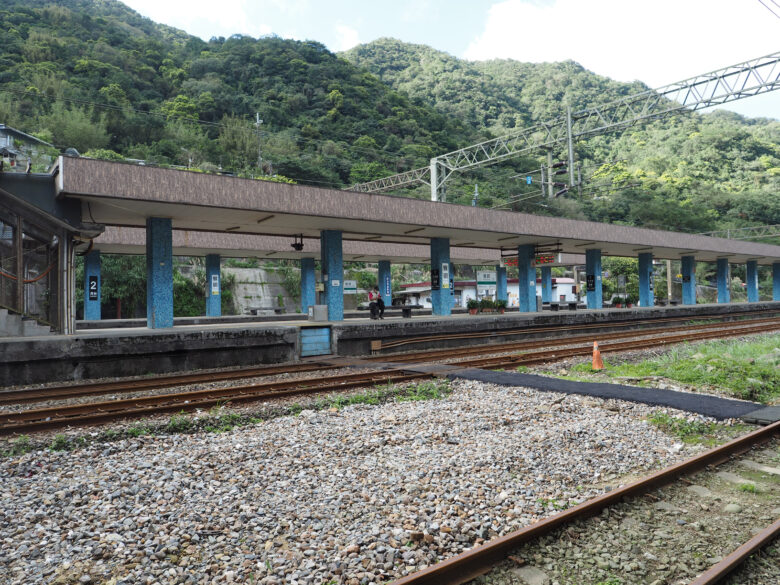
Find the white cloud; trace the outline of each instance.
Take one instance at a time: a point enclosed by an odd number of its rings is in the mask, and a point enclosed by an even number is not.
[[[342,24],[337,24],[335,28],[337,37],[335,45],[331,50],[338,51],[345,51],[361,43],[360,42],[358,30]]]
[[[213,1],[207,0],[190,0],[185,9],[177,2],[168,2],[157,0],[124,0],[127,5],[156,22],[170,25],[207,40],[213,36],[230,36],[234,34],[243,34],[258,37],[273,32],[269,25],[256,18],[251,18],[248,9],[252,8],[252,4],[246,0],[220,0],[217,10]]]
[[[653,88],[776,51],[780,22],[757,2],[735,2],[731,0],[655,0],[651,2],[635,0],[556,0],[543,4],[521,0],[506,0],[495,4],[490,9],[485,29],[466,49],[464,57],[471,60],[510,58],[522,61],[539,62],[572,59],[598,74],[622,81],[642,80]]]

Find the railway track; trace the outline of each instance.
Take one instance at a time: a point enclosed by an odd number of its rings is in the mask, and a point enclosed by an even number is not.
[[[675,482],[692,483],[685,479],[705,469],[710,470],[743,454],[761,444],[778,438],[780,434],[780,421],[656,473],[646,478],[606,493],[512,533],[490,541],[483,545],[395,581],[391,585],[459,585],[489,573],[511,556],[516,562],[524,547],[551,535],[554,542],[556,535],[561,537],[570,536],[567,531],[576,523],[586,523],[588,519],[609,508],[613,508],[630,499],[635,503],[639,497],[653,494],[653,490],[666,489]],[[780,535],[780,519],[764,527],[761,531],[727,556],[690,581],[690,585],[713,585],[735,571],[753,553],[767,546]],[[490,583],[489,577],[483,580]]]
[[[254,384],[139,397],[0,413],[0,435],[20,434],[77,425],[93,425],[124,418],[137,418],[156,414],[207,409],[227,403],[233,404],[286,397],[431,378],[436,373],[405,370],[392,364],[382,371]],[[661,346],[686,341],[722,337],[726,335],[744,335],[771,331],[780,329],[780,319],[720,324],[716,331],[710,324],[700,325],[701,330],[671,335],[661,332],[654,332],[638,339],[635,331],[630,335],[636,339],[614,343],[600,340],[602,352],[612,352]],[[592,350],[592,336],[585,344],[575,345],[585,338],[581,337],[576,341],[572,338],[555,342],[568,347],[489,357],[473,357],[454,363],[458,368],[504,368],[543,363],[568,357],[589,355]],[[417,362],[447,361],[448,356],[446,350],[421,355]],[[482,352],[499,353],[507,349],[518,350],[518,343],[482,347]],[[173,385],[174,380],[192,380],[193,376],[165,376],[166,385]],[[454,350],[450,359],[461,358],[477,348]],[[89,385],[93,388],[97,386],[100,393],[115,392],[115,388],[109,389],[102,385]],[[137,390],[136,382],[143,382],[148,389],[150,380],[131,381],[131,389]],[[325,369],[317,364],[305,364],[309,369]],[[255,368],[253,372],[279,370],[274,368]],[[76,387],[76,396],[84,396],[86,391]],[[525,347],[536,347],[543,342],[534,341]],[[236,378],[242,370],[229,373]],[[606,341],[608,336],[595,336]],[[324,367],[338,367],[331,364]]]
[[[224,372],[167,375],[119,381],[56,386],[32,390],[9,390],[0,392],[0,406],[37,403],[47,401],[114,394],[123,394],[185,385],[270,376],[282,374],[332,370],[344,367],[344,363],[323,360],[312,362],[238,369]],[[771,331],[773,325],[780,329],[780,318],[761,319],[669,327],[660,332],[653,330],[610,332],[553,339],[513,342],[470,347],[368,357],[365,361],[388,361],[396,363],[447,361],[463,357],[511,352],[527,352],[534,349],[583,344],[588,345],[557,352],[554,359],[586,355],[593,341],[606,344],[608,340],[656,336],[676,332],[687,332],[689,338],[692,330],[717,330],[721,337],[723,328],[764,327],[768,329],[753,329],[754,332]],[[508,359],[488,358],[483,362],[469,362],[471,367],[502,367],[514,365],[532,365],[550,361],[550,351]],[[602,351],[620,351],[641,348],[635,345],[615,346],[602,346]]]
[[[343,390],[380,384],[392,384],[433,377],[433,374],[405,372],[401,370],[391,370],[306,380],[299,380],[247,385],[141,397],[84,404],[68,405],[39,409],[32,409],[14,413],[0,413],[0,435],[33,432],[73,425],[81,426],[98,424],[118,419],[134,418],[167,413],[208,409],[228,403],[236,404],[253,401],[274,399],[299,395]]]

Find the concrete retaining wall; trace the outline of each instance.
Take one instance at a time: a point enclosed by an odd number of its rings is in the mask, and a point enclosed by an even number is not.
[[[298,352],[298,328],[294,327],[267,327],[178,331],[104,332],[74,336],[56,336],[45,338],[0,340],[0,387],[58,381],[69,381],[185,371],[222,367],[274,363],[296,360]]]

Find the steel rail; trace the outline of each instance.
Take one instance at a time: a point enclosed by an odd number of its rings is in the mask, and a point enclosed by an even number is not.
[[[122,394],[151,389],[166,388],[181,385],[275,375],[289,373],[337,369],[345,365],[325,360],[301,363],[245,368],[222,372],[165,375],[138,379],[45,387],[33,390],[12,390],[0,391],[0,405],[14,405],[98,395]],[[436,359],[445,354],[449,357],[502,351],[521,350],[554,345],[557,338],[537,341],[520,341],[508,342],[487,347],[483,346],[446,350],[433,350],[411,354],[385,354],[379,357],[367,357],[365,361],[392,361],[398,363]],[[556,327],[547,327],[475,334],[482,338],[507,335],[552,332],[558,333],[575,332],[579,330],[623,328],[635,325],[650,325],[689,320],[689,318],[670,317],[602,324],[588,324],[564,328]],[[696,325],[694,329],[728,327],[735,323],[758,323],[772,320],[759,318],[764,314],[774,314],[780,311],[742,311],[729,314],[737,317],[746,316],[756,317],[747,321],[725,321]],[[608,335],[612,338],[652,335],[661,328],[648,327],[624,333],[611,334],[602,331],[599,335]],[[573,344],[579,340],[585,341],[587,336],[567,337]],[[663,328],[662,331],[689,330],[685,325],[675,328]],[[602,337],[594,338],[590,341],[602,341]]]
[[[734,572],[754,553],[766,547],[780,535],[780,518],[771,525],[763,530],[758,534],[735,550],[724,559],[700,575],[687,585],[715,585],[730,574]]]
[[[335,369],[343,366],[340,365],[315,362],[276,366],[247,368],[222,372],[164,375],[140,379],[57,386],[32,390],[9,390],[0,392],[0,405],[29,403],[42,401],[85,396],[96,396],[115,393],[124,393],[149,389],[157,389],[189,384],[275,375],[282,374]]]
[[[582,347],[538,352],[507,356],[500,356],[461,361],[450,365],[484,368],[488,367],[492,368],[519,365],[531,365],[544,363],[565,358],[586,355],[590,355],[593,350],[592,344]],[[598,346],[601,353],[625,351],[655,347],[684,342],[724,337],[725,332],[720,330],[713,332],[709,331],[691,335],[679,335],[663,337],[658,339],[645,339],[633,341],[616,343],[608,343]],[[780,322],[772,325],[729,330],[732,335],[761,333],[780,329]]]
[[[29,410],[17,413],[0,413],[0,436],[54,429],[74,425],[83,426],[102,423],[120,419],[133,418],[165,413],[207,409],[228,403],[232,404],[353,388],[382,383],[397,383],[434,377],[432,373],[414,372],[400,372],[389,375],[385,372],[350,376],[351,379],[343,380],[333,377],[322,380],[313,380],[202,391],[191,393],[161,395],[125,400],[119,400],[79,405],[62,406],[57,408]],[[301,384],[301,382],[314,382],[309,384]]]
[[[378,350],[389,349],[405,345],[434,341],[486,338],[498,336],[519,335],[556,331],[574,331],[610,327],[616,328],[650,324],[708,319],[719,319],[726,322],[732,317],[752,316],[768,314],[778,314],[779,310],[772,309],[765,311],[742,311],[722,315],[706,314],[693,317],[661,317],[661,318],[585,324],[565,328],[552,326],[531,328],[527,327],[514,329],[465,334],[460,333],[399,339],[394,341],[382,342]]]
[[[748,450],[757,444],[768,441],[780,431],[780,421],[733,440],[699,455],[655,473],[646,478],[616,489],[519,530],[493,540],[483,545],[431,566],[418,572],[396,580],[390,585],[459,585],[487,572],[496,564],[505,559],[510,552],[527,542],[545,535],[576,520],[593,516],[599,513],[605,508],[620,502],[625,498],[634,497],[645,494],[650,490],[670,483],[680,476],[688,474],[710,465],[717,465]]]
[[[570,336],[572,337],[519,342],[512,342],[490,345],[481,345],[472,347],[425,351],[408,354],[395,354],[367,357],[365,361],[389,361],[397,363],[424,361],[441,358],[445,359],[476,354],[495,353],[544,347],[564,345],[571,345],[581,342],[599,342],[623,338],[648,337],[663,335],[677,331],[685,331],[689,332],[705,329],[723,329],[728,330],[738,326],[755,325],[763,323],[780,323],[780,319],[758,319],[758,320],[718,323],[711,323],[692,326],[682,326],[657,329],[645,329],[613,333],[609,332],[602,332],[589,335]]]
[[[62,427],[72,424],[87,425],[123,418],[137,417],[151,414],[208,408],[220,404],[263,400],[299,394],[339,390],[379,383],[395,383],[436,376],[431,372],[411,372],[402,367],[376,372],[335,376],[324,378],[277,382],[149,396],[84,404],[68,405],[17,412],[0,412],[0,435],[15,434]],[[544,363],[563,358],[591,354],[590,344],[580,347],[468,360],[456,363],[462,367],[503,367]],[[689,333],[655,339],[645,339],[628,342],[603,344],[601,351],[605,353],[665,345],[691,339],[693,335]],[[748,324],[730,332],[737,334],[761,332],[780,328],[780,320],[771,324],[758,327]],[[724,332],[720,330],[694,334],[693,339],[722,337]]]

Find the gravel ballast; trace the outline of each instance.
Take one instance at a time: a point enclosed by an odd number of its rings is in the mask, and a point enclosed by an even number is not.
[[[549,393],[464,380],[452,382],[453,393],[445,399],[303,412],[220,433],[163,435],[89,444],[73,451],[37,451],[0,460],[3,487],[0,502],[0,582],[18,585],[45,583],[166,584],[183,583],[350,584],[382,583],[419,569],[556,512],[559,507],[588,499],[628,479],[690,456],[698,447],[684,447],[643,420],[658,409],[631,403]]]

